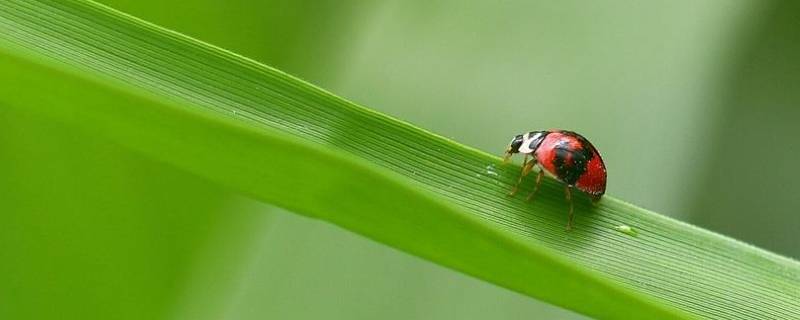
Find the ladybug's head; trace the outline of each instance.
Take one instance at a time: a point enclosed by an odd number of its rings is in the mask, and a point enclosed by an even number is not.
[[[531,154],[535,152],[548,133],[547,131],[535,131],[515,136],[511,141],[505,153],[504,162],[507,162],[513,154],[518,153]]]
[[[505,152],[504,161],[504,162],[508,162],[508,161],[512,155],[519,152],[519,148],[521,147],[524,140],[524,135],[516,135],[511,141]]]

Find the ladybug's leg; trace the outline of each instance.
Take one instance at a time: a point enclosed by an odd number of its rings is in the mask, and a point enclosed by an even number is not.
[[[573,209],[572,192],[572,187],[571,185],[567,185],[565,191],[566,195],[566,199],[569,203],[569,209],[568,222],[566,228],[566,230],[571,230],[572,228],[574,208]]]
[[[544,174],[544,170],[540,168],[540,170],[538,174],[536,179],[536,183],[534,189],[528,196],[525,200],[530,201],[538,191],[541,183],[542,178]]]
[[[516,184],[515,185],[512,189],[512,190],[509,194],[509,196],[513,196],[517,193],[519,186],[521,183],[523,179],[532,169],[534,164],[535,164],[535,160],[528,161],[528,155],[526,154],[524,158],[521,173]]]

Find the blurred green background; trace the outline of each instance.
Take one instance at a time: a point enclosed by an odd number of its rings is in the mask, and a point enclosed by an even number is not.
[[[186,1],[100,0],[116,9],[230,50],[298,76],[349,99],[491,153],[500,153],[511,135],[532,129],[563,128],[582,132],[601,150],[610,173],[608,194],[795,258],[800,257],[797,234],[800,229],[800,172],[795,164],[800,155],[800,78],[799,5],[793,1],[494,1],[292,1],[212,0]],[[578,319],[583,317],[468,277],[373,242],[333,226],[246,199],[203,180],[67,126],[0,106],[0,226],[0,319]]]

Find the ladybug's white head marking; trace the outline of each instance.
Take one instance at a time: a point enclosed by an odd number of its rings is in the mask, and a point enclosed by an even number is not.
[[[510,142],[505,154],[504,161],[506,163],[513,154],[518,153],[531,154],[535,152],[549,132],[547,131],[535,131],[515,136]]]
[[[519,152],[524,153],[532,153],[536,151],[536,150],[544,139],[546,135],[547,135],[545,131],[533,131],[535,132],[530,132],[524,135],[524,139],[522,144],[518,149]]]

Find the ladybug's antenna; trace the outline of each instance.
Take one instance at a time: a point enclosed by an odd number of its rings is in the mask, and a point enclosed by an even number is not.
[[[505,164],[509,163],[511,156],[512,158],[513,153],[509,150],[512,150],[510,149],[511,148],[507,149],[503,158],[503,164]]]

